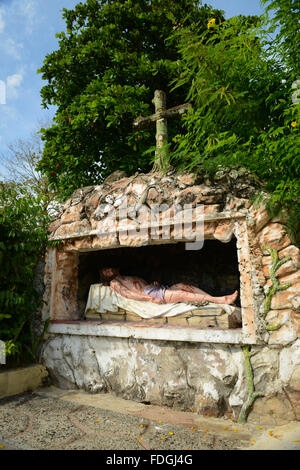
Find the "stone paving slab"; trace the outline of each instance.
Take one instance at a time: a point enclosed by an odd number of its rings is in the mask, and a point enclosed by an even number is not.
[[[266,449],[271,450],[300,450],[300,422],[292,422],[288,424],[274,427],[266,431],[263,431],[261,436],[253,446],[251,446],[251,450],[262,450]]]
[[[37,388],[34,392],[0,399],[0,449],[84,450],[151,450],[156,451],[171,450],[223,450],[283,448],[292,449],[300,449],[300,423],[294,423],[271,430],[265,427],[255,426],[250,424],[238,425],[230,420],[199,417],[195,412],[184,412],[173,409],[139,403],[117,397],[112,394],[92,394],[79,390],[61,390],[54,387]]]

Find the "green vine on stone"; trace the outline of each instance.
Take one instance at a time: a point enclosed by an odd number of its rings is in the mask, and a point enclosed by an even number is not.
[[[291,284],[284,284],[280,285],[276,275],[276,273],[281,266],[291,259],[288,255],[280,260],[276,250],[268,247],[264,245],[264,249],[270,254],[272,262],[269,271],[270,277],[272,284],[265,295],[263,319],[265,320],[267,315],[270,310],[272,297],[273,297],[277,291],[285,290],[291,286]],[[264,396],[264,394],[260,392],[255,392],[253,372],[250,359],[252,355],[250,351],[250,346],[242,346],[245,362],[246,374],[248,385],[248,397],[241,409],[238,419],[238,423],[246,423],[248,415],[256,398]],[[266,328],[269,331],[274,331],[280,328],[281,324],[273,325],[268,325],[267,323]]]
[[[284,284],[280,285],[278,280],[276,276],[276,273],[281,266],[291,259],[289,256],[283,257],[285,258],[280,259],[276,250],[268,247],[264,246],[265,251],[266,251],[270,254],[272,262],[269,271],[270,277],[272,284],[265,295],[264,306],[264,314],[263,318],[265,320],[271,306],[271,301],[276,292],[283,290],[285,290],[291,286],[291,284]],[[280,328],[281,326],[280,324],[274,325],[270,325],[266,324],[266,329],[269,331],[274,331]]]
[[[253,372],[250,359],[253,353],[250,352],[250,346],[247,345],[242,347],[245,362],[246,374],[248,386],[248,397],[246,401],[243,405],[240,412],[238,419],[238,423],[246,423],[248,415],[256,398],[264,396],[264,394],[260,392],[255,392]]]

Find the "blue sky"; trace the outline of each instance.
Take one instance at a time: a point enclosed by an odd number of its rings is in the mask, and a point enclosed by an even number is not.
[[[33,132],[39,128],[39,124],[51,119],[55,113],[55,109],[44,110],[41,106],[40,90],[44,83],[37,71],[41,66],[46,54],[58,48],[58,41],[54,34],[66,29],[62,17],[62,8],[72,9],[80,0],[0,0],[0,173],[5,174],[1,165],[1,156],[6,153],[8,145],[19,139],[29,139]],[[262,9],[258,0],[207,0],[203,2],[225,11],[227,18],[239,14],[260,14]],[[6,92],[4,101],[3,93],[4,87]]]

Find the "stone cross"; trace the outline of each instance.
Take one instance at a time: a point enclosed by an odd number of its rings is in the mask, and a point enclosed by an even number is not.
[[[166,102],[166,92],[159,90],[155,90],[154,97],[152,101],[155,107],[155,114],[145,117],[139,117],[135,119],[133,125],[134,129],[139,130],[147,128],[156,123],[156,153],[155,166],[160,170],[164,159],[167,155],[167,150],[166,146],[168,141],[167,119],[177,118],[186,112],[188,108],[191,108],[190,102],[167,109]]]

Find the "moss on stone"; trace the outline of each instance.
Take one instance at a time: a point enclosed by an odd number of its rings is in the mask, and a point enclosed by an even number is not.
[[[269,271],[270,277],[272,284],[265,295],[264,306],[264,319],[265,319],[270,309],[271,305],[272,298],[278,291],[285,290],[291,286],[291,284],[284,284],[280,285],[278,280],[276,276],[276,273],[281,266],[291,259],[289,256],[279,259],[278,252],[274,249],[264,246],[265,251],[266,251],[270,254],[272,262]],[[266,324],[266,330],[271,331],[278,330],[281,326],[280,324],[274,325],[270,325]]]
[[[250,346],[247,345],[242,347],[245,363],[246,375],[248,386],[248,397],[241,409],[238,419],[238,423],[246,423],[248,415],[251,409],[256,398],[264,396],[262,392],[255,392],[253,372],[250,359],[251,357]]]

